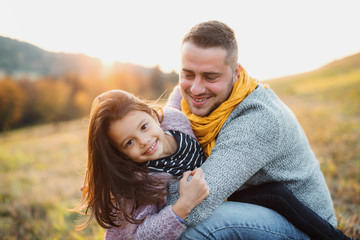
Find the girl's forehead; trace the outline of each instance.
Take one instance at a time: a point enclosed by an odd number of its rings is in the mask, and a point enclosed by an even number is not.
[[[132,110],[128,112],[125,116],[125,117],[128,116],[135,118],[140,117],[152,117],[151,114],[148,113],[148,112],[140,110]]]
[[[117,126],[126,127],[135,126],[141,124],[141,122],[145,121],[146,120],[153,119],[153,116],[147,112],[139,110],[133,110],[129,112],[124,116],[117,120],[113,121],[111,125],[113,125],[116,123]]]
[[[127,137],[132,136],[138,131],[140,130],[143,125],[143,124],[151,122],[156,120],[148,113],[143,111],[137,110],[135,110],[128,113],[122,118],[114,121],[110,124],[109,131],[109,137],[114,141],[119,144],[121,144]]]

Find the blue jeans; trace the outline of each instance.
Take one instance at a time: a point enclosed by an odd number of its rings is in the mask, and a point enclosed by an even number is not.
[[[190,227],[181,235],[180,239],[194,239],[199,240],[203,239],[230,240],[244,239],[249,240],[264,240],[268,239],[275,240],[295,239],[298,240],[309,240],[309,237],[296,228],[282,216],[273,210],[261,206],[245,203],[227,201],[229,202],[224,202],[215,210],[213,214],[204,221],[196,226]]]

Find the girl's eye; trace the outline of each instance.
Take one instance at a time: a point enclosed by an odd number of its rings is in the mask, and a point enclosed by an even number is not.
[[[148,126],[147,122],[146,124],[144,124],[141,128],[141,130],[145,130]]]
[[[126,143],[126,147],[131,145],[132,143],[133,145],[134,140],[130,139],[132,140],[127,141]]]

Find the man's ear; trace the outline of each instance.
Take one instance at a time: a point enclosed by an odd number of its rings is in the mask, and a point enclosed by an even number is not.
[[[240,73],[242,69],[242,66],[238,63],[235,68],[233,74],[233,83],[234,83],[238,80]]]

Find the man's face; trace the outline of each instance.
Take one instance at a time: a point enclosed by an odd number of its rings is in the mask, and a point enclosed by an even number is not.
[[[180,84],[181,92],[183,97],[186,101],[192,113],[198,116],[207,116],[219,106],[223,102],[228,98],[232,90],[233,83],[237,81],[239,72],[239,64],[233,71],[230,66],[225,64],[226,50],[222,48],[201,48],[190,42],[187,42],[183,44],[181,51],[181,61]]]

